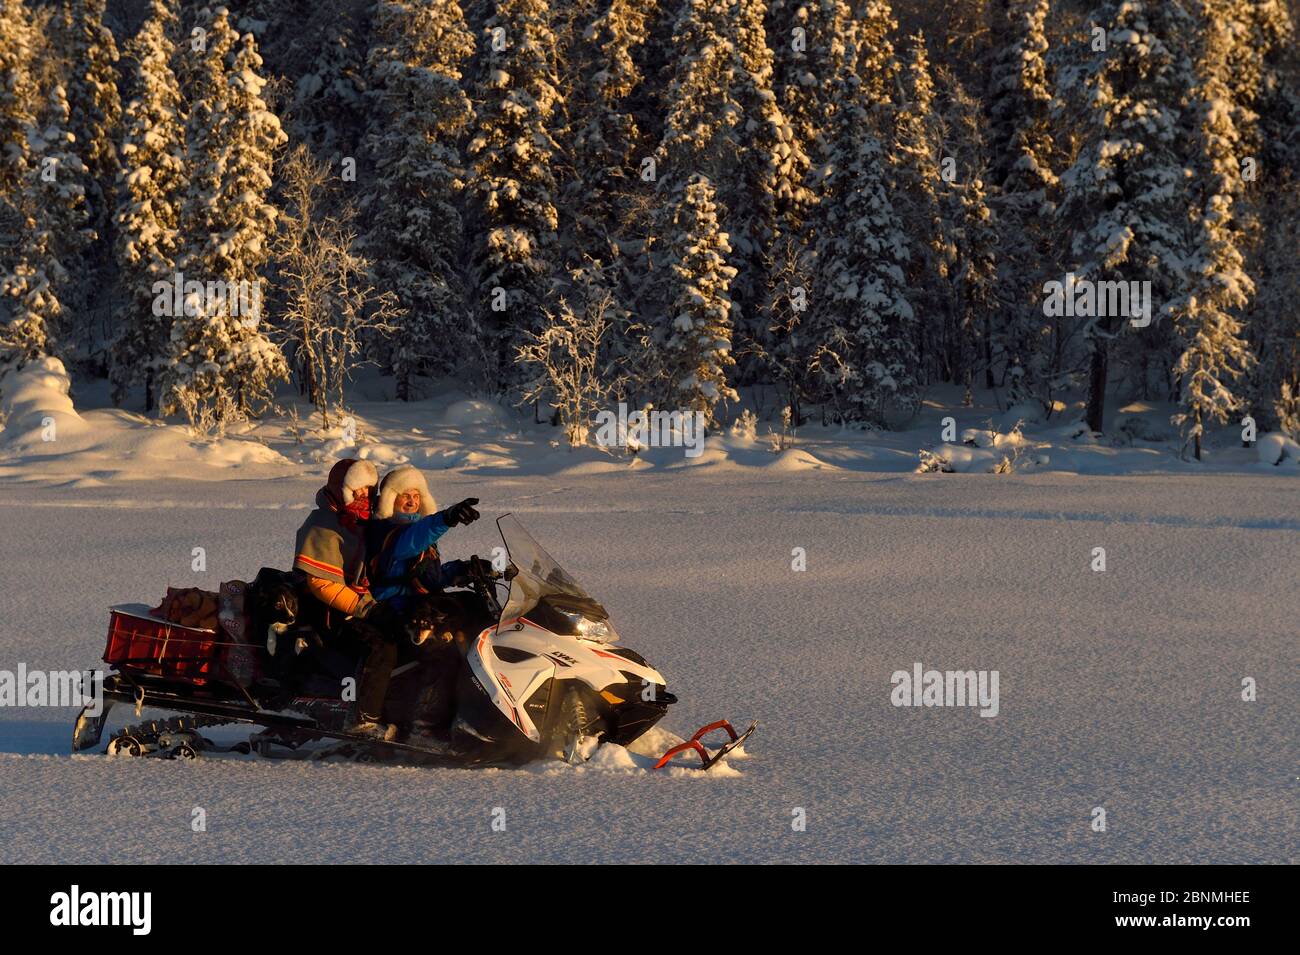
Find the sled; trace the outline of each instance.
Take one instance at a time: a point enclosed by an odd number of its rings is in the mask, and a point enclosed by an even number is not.
[[[758,726],[757,721],[752,722],[743,733],[737,734],[730,722],[724,719],[716,721],[700,728],[691,738],[668,749],[653,767],[657,769],[664,768],[677,756],[686,752],[695,752],[701,759],[701,770],[706,771],[724,759],[730,753],[745,742]],[[711,753],[701,740],[714,730],[724,730],[730,737],[729,741]]]

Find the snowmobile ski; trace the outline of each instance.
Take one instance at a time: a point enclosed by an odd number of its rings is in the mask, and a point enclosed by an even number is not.
[[[321,760],[336,756],[349,758],[359,762],[385,761],[387,757],[407,757],[423,766],[455,768],[479,768],[511,765],[504,761],[482,758],[447,747],[432,748],[394,740],[387,740],[318,728],[289,729],[287,739],[277,727],[277,732],[259,734],[251,743],[256,753],[271,758]],[[302,745],[317,740],[329,740],[332,744],[320,750],[298,750]],[[271,751],[271,746],[281,746],[291,751],[290,755],[276,754]]]
[[[724,719],[703,726],[689,739],[672,747],[659,759],[653,768],[658,769],[665,767],[678,755],[685,752],[695,752],[701,759],[701,770],[706,771],[721,761],[736,748],[742,745],[757,728],[757,721],[752,722],[743,733],[738,734],[729,722]],[[711,753],[702,741],[704,737],[715,730],[723,730],[730,736],[729,741]]]

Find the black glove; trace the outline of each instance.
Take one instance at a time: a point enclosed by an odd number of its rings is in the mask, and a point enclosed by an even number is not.
[[[449,565],[454,565],[458,568],[456,573],[450,577],[448,587],[470,587],[474,582],[473,567],[472,563],[476,558],[472,557],[465,560],[456,560],[443,565],[445,570]]]
[[[476,498],[468,498],[442,511],[443,522],[450,528],[461,524],[469,524],[479,519],[480,515],[474,507],[480,500]]]
[[[393,629],[396,622],[394,609],[387,603],[375,601],[367,594],[352,616],[353,621],[360,622],[363,629],[367,627],[385,633]]]

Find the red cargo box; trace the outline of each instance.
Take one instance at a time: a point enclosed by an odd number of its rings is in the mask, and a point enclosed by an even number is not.
[[[103,661],[113,667],[199,684],[206,683],[210,675],[216,672],[219,652],[218,631],[186,627],[149,615],[147,607],[110,608],[110,626]]]

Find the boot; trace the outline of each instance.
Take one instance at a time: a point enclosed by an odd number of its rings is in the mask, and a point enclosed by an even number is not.
[[[378,718],[358,711],[356,718],[343,728],[342,732],[352,735],[364,737],[378,741],[394,741],[397,737],[397,726],[383,723]]]

